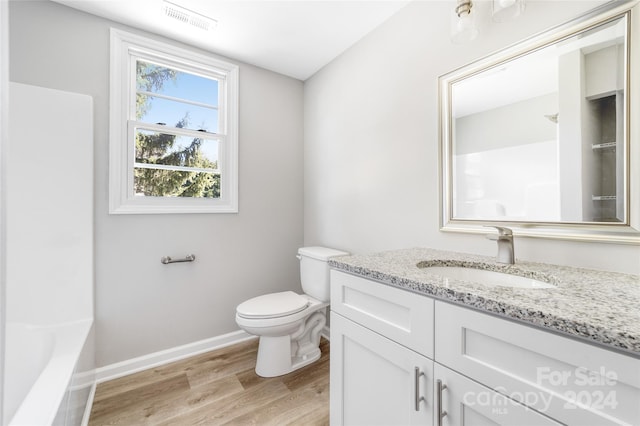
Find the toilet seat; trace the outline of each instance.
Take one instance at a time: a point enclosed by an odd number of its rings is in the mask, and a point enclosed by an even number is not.
[[[307,308],[310,303],[308,299],[291,291],[284,291],[286,292],[273,293],[260,296],[250,299],[237,306],[237,315],[243,318],[252,319],[265,319],[283,317],[297,313]]]

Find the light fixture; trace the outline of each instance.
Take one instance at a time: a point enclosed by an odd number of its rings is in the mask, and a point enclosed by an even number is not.
[[[525,7],[525,0],[492,0],[492,17],[493,21],[498,22],[504,22],[517,17],[522,13]]]
[[[200,29],[207,31],[215,29],[217,25],[217,21],[213,19],[174,3],[165,0],[163,3],[163,8],[164,14],[168,17]]]
[[[478,34],[478,30],[476,25],[475,18],[476,13],[473,10],[473,4],[472,0],[458,0],[452,16],[451,27],[451,38],[452,42],[458,44],[470,41],[476,38]]]

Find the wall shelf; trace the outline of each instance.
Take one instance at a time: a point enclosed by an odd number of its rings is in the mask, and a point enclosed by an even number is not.
[[[593,150],[612,149],[615,149],[616,147],[616,142],[609,142],[607,143],[593,144],[592,147]]]
[[[593,201],[603,201],[616,200],[617,198],[617,196],[613,195],[593,195],[592,198]]]

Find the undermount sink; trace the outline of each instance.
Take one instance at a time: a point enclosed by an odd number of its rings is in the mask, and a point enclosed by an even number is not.
[[[555,285],[550,283],[531,278],[495,271],[462,266],[429,266],[423,267],[423,271],[442,276],[446,278],[473,282],[490,286],[497,286],[518,288],[531,289],[536,289],[555,288]]]

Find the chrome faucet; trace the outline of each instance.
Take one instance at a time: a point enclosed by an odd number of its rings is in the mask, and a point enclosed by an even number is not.
[[[495,228],[498,230],[498,234],[488,234],[486,237],[491,240],[497,241],[498,245],[497,262],[502,263],[511,264],[515,263],[514,249],[513,234],[511,229],[505,227],[491,226],[486,226]]]

